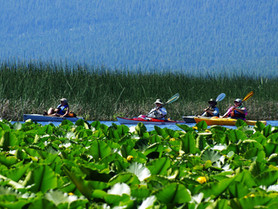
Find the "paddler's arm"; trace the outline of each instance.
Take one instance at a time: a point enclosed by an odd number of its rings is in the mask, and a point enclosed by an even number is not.
[[[66,110],[65,114],[60,117],[66,117],[69,113],[69,107],[67,107]]]
[[[206,109],[205,112],[206,112],[211,116],[215,115],[214,114],[214,111],[212,110]]]
[[[149,115],[156,111],[157,109],[158,108],[154,108],[152,109],[151,109],[147,115]]]
[[[240,108],[234,108],[234,110],[237,109],[235,110],[242,114],[245,114],[246,112],[246,108],[244,107]]]
[[[235,107],[233,106],[231,107],[230,107],[222,117],[224,118],[229,116],[232,111],[233,111]]]

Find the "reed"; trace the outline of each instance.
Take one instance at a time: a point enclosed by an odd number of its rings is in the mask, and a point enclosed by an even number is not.
[[[51,107],[55,107],[58,103],[60,98],[64,97],[68,98],[71,110],[84,117],[88,120],[114,120],[118,115],[130,117],[147,113],[153,106],[153,102],[158,98],[166,101],[173,95],[178,92],[181,96],[179,100],[167,106],[169,116],[173,119],[180,119],[184,115],[191,115],[200,114],[207,105],[208,99],[217,97],[217,95],[223,92],[227,95],[223,101],[219,102],[219,106],[222,113],[232,104],[235,98],[243,98],[251,89],[255,93],[253,97],[246,102],[249,112],[248,119],[264,119],[273,120],[278,119],[277,111],[278,99],[277,88],[278,78],[248,77],[240,75],[235,76],[209,75],[191,76],[187,74],[166,72],[162,73],[154,72],[150,73],[134,72],[127,70],[113,70],[102,67],[97,68],[85,66],[70,66],[52,63],[41,63],[32,62],[28,63],[2,63],[0,67],[0,81],[1,85],[0,94],[0,117],[11,120],[22,120],[23,113],[41,113]]]

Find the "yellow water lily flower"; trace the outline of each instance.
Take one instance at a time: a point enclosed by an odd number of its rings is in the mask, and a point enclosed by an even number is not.
[[[199,177],[195,180],[197,181],[201,184],[202,184],[207,182],[206,177],[202,176],[200,177]]]
[[[244,196],[244,198],[253,197],[255,197],[255,194],[252,194]]]
[[[132,155],[128,155],[130,156],[127,156],[127,160],[130,161],[134,158]]]

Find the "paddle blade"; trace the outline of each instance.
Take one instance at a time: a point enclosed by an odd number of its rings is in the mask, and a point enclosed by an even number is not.
[[[216,102],[220,102],[221,101],[225,98],[226,94],[225,93],[221,93],[221,95],[220,93],[216,99]]]
[[[176,94],[169,99],[165,104],[165,105],[168,104],[169,104],[179,99],[179,95],[180,96],[178,92],[177,94]]]
[[[246,101],[247,100],[251,97],[252,97],[254,93],[253,92],[252,90],[251,92],[250,92],[246,95],[242,101]]]

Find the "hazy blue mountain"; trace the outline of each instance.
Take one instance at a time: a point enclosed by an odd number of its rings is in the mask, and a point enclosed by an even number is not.
[[[130,0],[28,0],[0,0],[0,55],[2,61],[11,60],[59,61],[73,63],[84,63],[95,66],[103,65],[112,68],[120,68],[154,70],[172,70],[201,73],[212,72],[243,72],[249,75],[259,75],[278,76],[278,0],[247,0],[243,1],[235,0]]]

